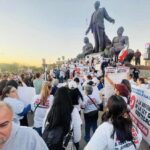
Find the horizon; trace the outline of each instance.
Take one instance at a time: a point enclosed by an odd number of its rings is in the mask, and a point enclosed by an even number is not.
[[[16,0],[12,1],[10,0],[1,1],[0,10],[0,54],[0,63],[6,63],[11,64],[15,62],[21,64],[26,65],[37,66],[41,66],[43,57],[48,64],[56,62],[59,57],[65,56],[66,59],[76,57],[76,55],[82,52],[84,34],[89,24],[91,15],[94,10],[93,3],[94,5],[95,0],[89,0],[86,2],[82,0],[60,0],[62,1],[54,0],[56,1],[42,0],[44,1],[37,0],[29,1],[31,0],[22,1]],[[125,29],[124,35],[129,36],[130,44],[130,48],[135,50],[140,49],[143,53],[145,48],[145,43],[150,42],[150,32],[149,28],[150,22],[150,11],[149,9],[150,1],[144,0],[128,0],[124,1],[116,0],[101,0],[101,7],[105,7],[108,13],[111,17],[115,19],[116,23],[114,25],[106,21],[105,22],[105,29],[106,33],[111,40],[116,36],[116,32],[118,27],[123,26]],[[88,36],[93,46],[94,44],[93,35],[90,32]]]

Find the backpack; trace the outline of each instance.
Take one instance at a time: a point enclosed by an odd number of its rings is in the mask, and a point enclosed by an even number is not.
[[[64,135],[63,128],[59,126],[55,128],[51,129],[49,129],[49,125],[47,125],[42,136],[43,139],[47,145],[50,150],[60,150],[64,149],[62,147],[63,139]]]
[[[73,129],[70,129],[68,133],[65,136],[64,133],[63,128],[59,126],[52,129],[49,129],[49,125],[47,125],[44,131],[43,136],[42,136],[45,142],[50,150],[75,150],[75,149],[73,141]]]

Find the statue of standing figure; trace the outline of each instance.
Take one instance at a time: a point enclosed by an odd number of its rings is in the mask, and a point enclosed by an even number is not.
[[[105,19],[110,22],[113,23],[115,23],[115,20],[110,17],[107,12],[105,8],[100,8],[100,1],[96,1],[94,5],[95,9],[94,13],[92,15],[91,19],[90,24],[86,32],[86,36],[88,34],[91,29],[92,32],[94,37],[95,43],[95,52],[99,52],[104,51],[105,47],[106,49],[107,43],[110,43],[110,41],[106,34],[105,33],[104,19]]]

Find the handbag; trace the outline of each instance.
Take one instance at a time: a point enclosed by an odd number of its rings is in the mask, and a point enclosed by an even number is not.
[[[96,104],[92,99],[90,96],[88,96],[89,98],[95,106],[96,107],[98,111],[103,111],[104,107],[103,108],[103,103],[99,104]]]
[[[64,135],[63,128],[59,126],[55,128],[51,129],[49,129],[49,123],[46,127],[42,136],[43,139],[50,150],[61,150],[62,148],[63,139]]]
[[[76,148],[73,141],[73,130],[72,128],[64,138],[63,144],[63,148],[65,148],[65,150],[76,150]]]

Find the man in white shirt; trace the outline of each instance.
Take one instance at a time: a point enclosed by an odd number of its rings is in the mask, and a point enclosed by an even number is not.
[[[14,123],[12,123],[13,116],[13,112],[10,106],[7,104],[3,102],[0,102],[0,150],[48,150],[48,149],[46,145],[40,136],[31,128],[26,127],[22,127]]]

